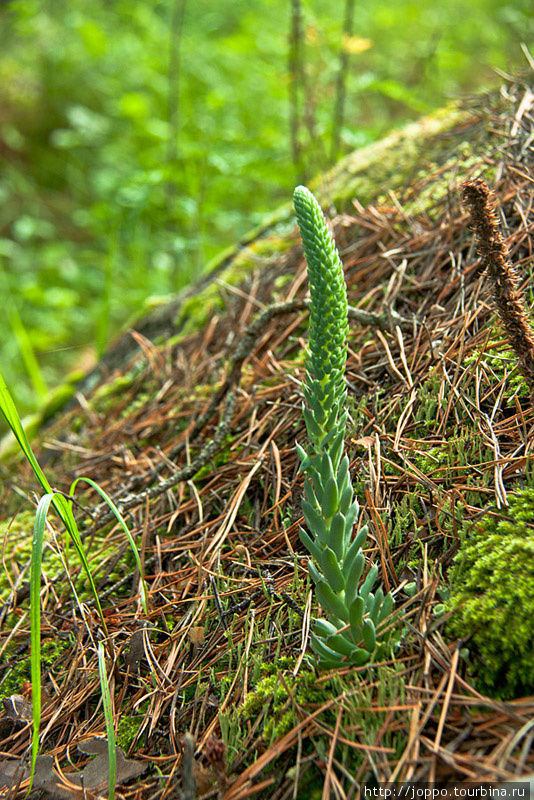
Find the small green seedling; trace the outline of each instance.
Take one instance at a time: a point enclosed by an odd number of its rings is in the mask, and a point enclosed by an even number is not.
[[[344,442],[347,421],[345,380],[346,344],[348,325],[348,304],[342,265],[335,244],[316,199],[305,186],[295,188],[294,203],[307,262],[311,297],[308,350],[306,356],[306,375],[303,391],[305,400],[303,414],[310,443],[308,452],[296,444],[305,478],[302,508],[308,531],[301,529],[300,538],[312,557],[309,568],[319,602],[329,618],[314,620],[310,646],[319,658],[319,667],[330,668],[346,664],[363,665],[373,657],[380,658],[385,652],[386,642],[380,635],[380,628],[393,609],[394,599],[380,587],[373,593],[379,571],[375,564],[363,579],[365,563],[362,547],[367,537],[367,526],[362,527],[353,540],[353,529],[359,515],[359,504],[354,494]]]
[[[30,637],[31,647],[30,656],[31,668],[33,724],[30,785],[33,780],[39,745],[39,732],[41,716],[41,610],[40,601],[42,549],[48,514],[51,507],[55,510],[65,527],[69,538],[74,544],[89,582],[101,623],[107,635],[107,626],[93,578],[73,512],[72,497],[79,481],[84,481],[93,487],[107,504],[126,535],[135,558],[141,579],[141,600],[145,614],[148,614],[148,594],[138,550],[131,534],[119,511],[107,494],[92,479],[81,477],[72,482],[68,496],[54,491],[33,452],[10,393],[0,373],[0,409],[44,492],[37,506],[34,524],[30,573]],[[107,713],[106,700],[104,696],[104,708]],[[108,713],[105,720],[108,724]]]

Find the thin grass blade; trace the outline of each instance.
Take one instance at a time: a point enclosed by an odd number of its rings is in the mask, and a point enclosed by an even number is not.
[[[51,493],[52,489],[44,473],[38,463],[34,455],[28,440],[18,413],[13,400],[1,373],[0,376],[0,408],[14,436],[31,466],[41,486],[45,493]]]
[[[30,571],[30,664],[32,688],[32,720],[33,724],[31,762],[30,788],[33,780],[39,745],[39,733],[41,714],[41,683],[40,608],[40,596],[42,551],[47,515],[55,493],[47,493],[39,501],[35,516],[33,532],[32,553]]]
[[[29,463],[44,492],[52,495],[51,503],[65,526],[74,543],[89,581],[99,617],[104,629],[107,635],[107,627],[97,592],[85,554],[74,516],[72,512],[71,503],[65,496],[58,492],[54,492],[38,462],[31,448],[18,413],[9,391],[1,374],[0,375],[0,408],[11,430]]]
[[[104,490],[95,482],[91,478],[80,477],[75,480],[71,486],[70,493],[72,495],[79,481],[84,481],[93,487],[104,500],[109,507],[116,518],[127,537],[138,568],[141,581],[141,599],[144,611],[148,616],[148,593],[140,558],[136,544],[119,510]]]
[[[109,777],[108,800],[114,800],[117,775],[117,767],[116,748],[111,697],[106,669],[104,648],[102,642],[98,643],[98,656],[99,672],[106,728],[108,747]]]

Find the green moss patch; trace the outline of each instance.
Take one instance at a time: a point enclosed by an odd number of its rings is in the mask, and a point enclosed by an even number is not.
[[[455,568],[451,577],[451,596],[447,607],[454,612],[449,627],[451,635],[465,639],[470,652],[469,669],[476,681],[477,688],[499,698],[508,699],[531,693],[534,685],[534,488],[530,487],[509,498],[509,506],[500,514],[488,514],[466,538],[455,561]]]
[[[29,567],[31,557],[33,528],[35,512],[31,510],[19,512],[13,519],[0,521],[0,544],[2,555],[2,569],[0,573],[0,600],[5,601],[17,581],[29,581],[30,574]],[[106,542],[106,531],[99,531],[90,541],[86,540],[86,552],[90,566],[95,568],[95,579],[98,584],[99,571],[110,556],[112,567],[107,579],[109,585],[119,580],[133,568],[133,556],[129,549],[118,563],[115,557],[117,552],[117,540]],[[63,559],[68,564],[70,575],[80,574],[81,562],[73,543],[63,547],[62,557],[58,552],[56,543],[49,533],[44,539],[42,570],[49,580],[57,581],[65,573]],[[86,578],[81,575],[82,585],[76,585],[82,600],[92,596],[88,591]],[[56,541],[60,544],[63,540],[59,534]]]

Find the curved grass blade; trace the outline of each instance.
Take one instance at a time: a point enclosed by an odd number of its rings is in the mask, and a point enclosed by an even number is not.
[[[0,408],[13,434],[30,465],[35,475],[46,495],[51,494],[51,503],[64,525],[73,541],[89,581],[98,614],[105,633],[107,634],[107,626],[85,554],[74,516],[72,512],[71,503],[64,495],[58,492],[54,492],[51,486],[33,453],[14,403],[3,378],[0,373]]]
[[[64,514],[59,514],[66,527],[70,537],[71,538],[89,582],[90,590],[93,596],[98,614],[104,630],[107,636],[107,627],[96,587],[86,555],[76,521],[73,514],[71,506],[71,501],[67,501],[63,494],[56,493],[65,504]],[[55,510],[57,506],[53,503]]]
[[[106,728],[108,748],[109,779],[108,800],[114,800],[117,777],[117,755],[113,719],[113,712],[108,679],[106,669],[104,648],[102,642],[98,643],[98,658],[99,672]]]
[[[78,477],[72,484],[70,488],[70,494],[72,495],[79,481],[84,481],[94,488],[107,504],[116,518],[127,537],[132,551],[135,558],[141,581],[141,599],[144,612],[148,617],[148,592],[137,547],[133,538],[119,510],[104,490],[95,482],[92,479],[84,477]]]
[[[34,473],[43,489],[47,493],[52,492],[51,487],[44,473],[38,463],[34,455],[28,440],[18,413],[10,393],[1,374],[0,375],[0,408],[16,440],[31,466]]]

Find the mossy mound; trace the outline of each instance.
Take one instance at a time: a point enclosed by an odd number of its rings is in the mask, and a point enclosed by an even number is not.
[[[451,634],[465,640],[469,651],[469,671],[475,676],[477,689],[502,699],[509,699],[534,693],[534,488],[530,487],[509,498],[509,505],[495,514],[489,514],[467,535],[455,560],[456,564],[451,580],[453,591],[447,606],[454,612],[449,627]]]
[[[488,296],[487,278],[480,272],[458,186],[466,178],[485,177],[497,194],[511,257],[525,284],[532,281],[534,123],[528,87],[513,82],[505,90],[422,121],[349,158],[313,187],[332,222],[343,263],[350,307],[369,316],[350,317],[347,376],[350,423],[346,444],[363,523],[369,527],[364,557],[379,566],[379,581],[394,592],[399,616],[390,626],[404,635],[393,659],[367,667],[345,666],[335,674],[317,672],[308,645],[309,619],[323,615],[310,587],[308,560],[299,540],[303,484],[294,443],[307,439],[301,413],[307,315],[305,266],[289,204],[217,262],[211,274],[178,299],[135,324],[139,337],[126,336],[79,389],[75,402],[41,432],[39,459],[52,486],[66,488],[77,475],[93,478],[120,507],[141,554],[150,595],[147,615],[139,608],[139,579],[130,563],[125,580],[115,584],[113,570],[123,557],[124,539],[98,496],[80,495],[76,509],[88,539],[114,550],[115,562],[96,556],[104,575],[101,589],[113,674],[116,727],[133,754],[148,762],[146,782],[136,788],[137,797],[152,798],[155,784],[167,774],[165,791],[178,797],[182,734],[192,730],[198,739],[194,765],[225,798],[269,795],[273,800],[338,791],[350,797],[355,785],[380,780],[459,780],[466,775],[492,781],[534,771],[534,755],[520,749],[534,711],[533,699],[500,705],[469,684],[482,659],[475,640],[482,626],[459,653],[456,640],[467,632],[450,633],[442,603],[468,581],[454,558],[483,520],[509,518],[494,511],[523,488],[534,492],[531,446],[534,411]],[[65,636],[70,645],[52,679],[42,677],[55,702],[43,710],[43,752],[53,752],[68,771],[67,748],[80,737],[104,731],[95,643],[100,624],[90,600],[82,620],[66,581],[60,576],[43,595],[43,639]],[[1,515],[7,522],[21,507],[21,496],[35,492],[35,479],[19,459],[1,467],[7,485]],[[8,599],[9,620],[18,615],[17,629],[1,628],[0,647],[11,636],[17,659],[28,658],[28,605],[14,592]],[[503,545],[498,526],[467,552],[475,576],[485,537],[497,549]],[[511,673],[511,694],[528,693],[528,672]],[[522,626],[513,640],[515,649],[528,656],[529,630]],[[505,551],[503,559],[532,562],[530,550]],[[488,549],[488,573],[508,585]],[[28,741],[21,733],[14,754],[24,753]],[[273,678],[261,684],[264,664]]]

